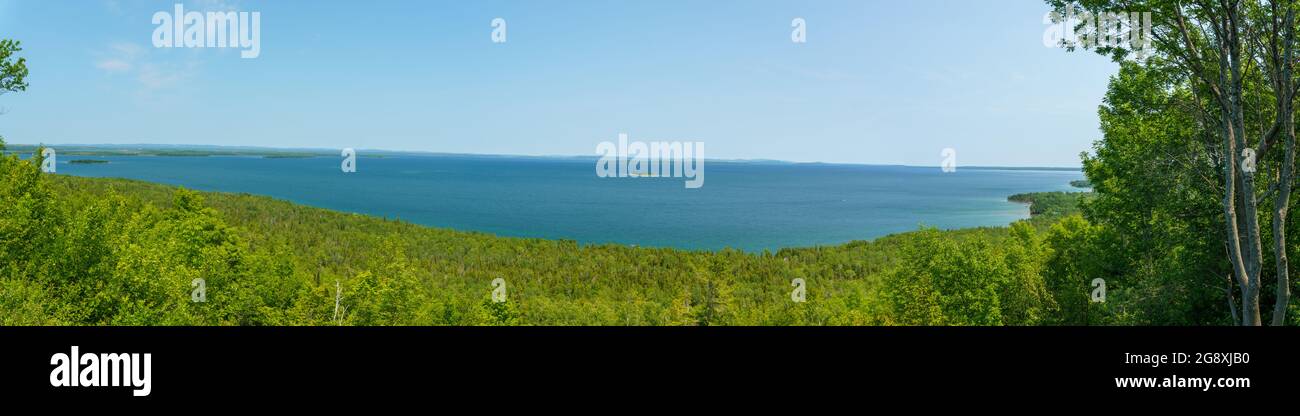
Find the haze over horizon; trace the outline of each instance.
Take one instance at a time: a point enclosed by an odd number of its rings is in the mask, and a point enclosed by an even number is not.
[[[52,148],[65,147],[119,149],[123,148],[144,149],[171,149],[232,150],[264,151],[268,153],[301,151],[308,152],[323,152],[317,157],[330,157],[334,151],[342,150],[335,148],[293,147],[280,147],[245,145],[223,145],[156,143],[8,143],[9,147],[18,146],[44,146]],[[412,150],[372,149],[362,148],[353,150],[360,152],[378,152],[382,154],[440,155],[463,156],[541,158],[599,159],[599,155],[542,154],[536,155],[489,153],[466,153]],[[728,162],[761,162],[803,164],[818,164],[876,166],[933,167],[939,165],[922,165],[879,163],[804,161],[797,161],[769,158],[729,158],[708,156],[705,160]],[[1009,168],[1082,169],[1081,163],[1070,166],[1019,165],[963,165],[959,167],[966,169],[995,168]]]

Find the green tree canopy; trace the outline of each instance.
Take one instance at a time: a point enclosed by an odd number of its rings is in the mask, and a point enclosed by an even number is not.
[[[26,79],[29,72],[27,67],[25,58],[19,57],[15,57],[15,53],[23,51],[19,42],[8,39],[0,39],[0,95],[8,92],[25,91],[28,85]]]

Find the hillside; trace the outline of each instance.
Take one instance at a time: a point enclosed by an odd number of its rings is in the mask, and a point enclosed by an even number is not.
[[[1011,307],[998,288],[1024,283],[1005,280],[1020,270],[1016,241],[1032,245],[1034,264],[1043,256],[1039,234],[1056,220],[1037,219],[1006,227],[946,231],[926,230],[830,247],[800,248],[753,254],[733,250],[702,252],[503,237],[425,227],[398,221],[319,209],[253,195],[195,192],[144,182],[40,174],[31,163],[9,156],[0,165],[6,175],[0,194],[8,208],[0,214],[0,251],[7,262],[0,265],[0,324],[260,325],[718,325],[875,325],[905,323],[970,324],[1044,323],[1042,314],[1009,320],[1018,313],[981,310],[982,320],[957,319],[966,306],[935,303],[938,312],[954,308],[938,320],[914,321],[902,308],[918,304],[905,289],[887,284],[919,269],[916,258],[952,248],[955,260],[991,262],[990,275],[967,279],[992,288],[988,299],[964,299],[962,304],[988,302]],[[793,279],[806,281],[806,302],[792,302]],[[493,279],[504,279],[506,302],[492,302]],[[204,302],[194,302],[195,279],[204,278]],[[1052,308],[1044,299],[1035,299],[1031,310]]]

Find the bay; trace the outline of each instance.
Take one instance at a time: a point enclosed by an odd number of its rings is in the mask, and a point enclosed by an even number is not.
[[[358,172],[344,174],[340,169],[341,159],[325,157],[273,158],[242,156],[177,157],[165,156],[94,156],[104,164],[70,164],[71,156],[60,158],[57,173],[91,177],[117,177],[181,186],[196,190],[259,194],[317,207],[399,219],[429,226],[484,232],[504,236],[575,240],[587,244],[607,243],[706,250],[735,248],[747,251],[836,244],[914,230],[923,225],[946,229],[1004,225],[1029,216],[1027,205],[1006,201],[1008,195],[1026,192],[1073,191],[1068,182],[1084,177],[1078,170],[963,168],[948,174],[935,167],[922,167],[766,162],[706,161],[704,187],[686,190],[683,178],[597,178],[594,159],[490,156],[401,154],[358,158]]]

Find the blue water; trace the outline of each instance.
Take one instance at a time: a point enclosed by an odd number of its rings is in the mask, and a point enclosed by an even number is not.
[[[274,159],[255,157],[91,157],[112,162],[107,164],[68,164],[72,156],[61,158],[57,173],[93,177],[119,177],[176,185],[201,190],[259,194],[324,208],[395,218],[426,225],[512,236],[575,240],[584,243],[614,243],[699,249],[737,248],[750,251],[790,247],[834,244],[914,230],[921,224],[943,228],[999,226],[1028,217],[1028,207],[1005,200],[1011,193],[1070,190],[1069,181],[1083,178],[1078,171],[985,170],[963,169],[947,174],[934,167],[917,167],[727,162],[706,161],[704,187],[686,190],[682,178],[597,178],[594,159],[572,159],[407,155],[358,159],[358,173],[342,174],[339,158]]]

